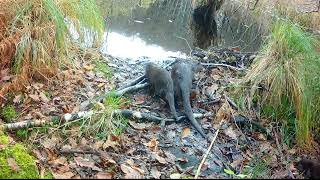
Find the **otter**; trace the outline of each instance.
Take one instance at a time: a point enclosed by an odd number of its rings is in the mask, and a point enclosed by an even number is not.
[[[176,99],[176,100],[181,99],[184,107],[185,113],[187,117],[191,122],[191,123],[195,128],[204,138],[208,139],[208,138],[202,129],[200,125],[194,117],[193,114],[191,107],[190,100],[190,96],[192,84],[193,76],[193,69],[190,64],[187,63],[182,61],[177,61],[173,66],[171,72],[171,76],[173,81],[174,87],[174,92]]]
[[[150,85],[150,88],[151,92],[165,100],[169,105],[171,112],[173,115],[175,120],[177,121],[179,120],[176,111],[174,103],[174,95],[173,82],[171,78],[170,73],[165,69],[157,66],[156,64],[152,63],[148,63],[146,66],[146,71],[145,75]]]
[[[306,178],[319,179],[320,179],[320,163],[315,161],[316,160],[303,159],[298,162],[298,166],[297,169],[303,172],[306,176]]]

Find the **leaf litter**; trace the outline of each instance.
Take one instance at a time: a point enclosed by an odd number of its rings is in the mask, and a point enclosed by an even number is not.
[[[95,178],[99,179],[124,178],[172,178],[193,177],[197,168],[209,145],[195,130],[188,121],[168,124],[162,129],[159,124],[128,120],[129,125],[120,136],[108,136],[106,140],[101,140],[96,137],[79,135],[81,128],[80,124],[75,124],[68,128],[60,124],[44,128],[32,128],[35,130],[29,132],[28,140],[32,145],[37,143],[38,147],[31,147],[34,155],[38,160],[42,174],[44,169],[49,169],[55,178]],[[214,134],[220,121],[223,121],[222,127],[223,131],[219,135],[211,151],[201,172],[200,177],[206,177],[227,178],[233,176],[224,172],[225,167],[232,167],[235,174],[240,174],[245,166],[249,165],[253,159],[259,157],[265,159],[272,157],[270,162],[276,163],[280,155],[276,148],[272,146],[274,140],[269,140],[261,133],[246,132],[236,126],[232,121],[239,113],[234,110],[224,100],[211,104],[209,102],[215,99],[222,99],[227,92],[225,87],[229,84],[236,81],[238,73],[224,68],[205,68],[195,75],[195,80],[201,88],[191,100],[194,113],[206,111],[215,113],[215,116],[205,118],[199,121],[211,138]],[[59,117],[65,113],[77,112],[86,109],[88,103],[94,96],[103,94],[114,88],[120,87],[127,83],[129,79],[134,79],[144,73],[144,66],[138,63],[129,65],[126,60],[107,56],[106,64],[114,64],[114,76],[111,80],[94,71],[95,65],[88,63],[82,64],[82,68],[63,70],[60,75],[46,83],[35,83],[28,87],[23,94],[17,94],[12,100],[16,108],[21,113],[15,122],[34,119],[51,119],[55,117]],[[135,100],[127,107],[141,112],[152,112],[161,117],[170,117],[170,113],[162,101],[158,101],[150,97],[146,90],[127,95]],[[7,159],[11,169],[20,170],[13,158]],[[278,165],[278,177],[283,177],[285,171],[280,171],[283,166]],[[3,70],[1,81],[10,79]],[[290,149],[287,158],[295,155],[296,151]],[[61,150],[70,151],[69,153],[61,153]],[[290,172],[295,172],[294,168],[290,167]],[[100,108],[105,108],[104,104],[100,104]]]

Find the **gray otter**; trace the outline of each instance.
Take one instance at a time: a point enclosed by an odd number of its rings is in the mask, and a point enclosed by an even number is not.
[[[171,112],[176,120],[178,121],[178,118],[174,104],[174,97],[173,82],[171,78],[170,73],[165,69],[157,66],[156,64],[152,63],[148,63],[146,66],[146,79],[147,77],[149,84],[150,82],[150,90],[155,94],[166,100],[166,101],[169,105]]]
[[[176,100],[181,99],[182,99],[183,104],[186,116],[190,121],[191,123],[195,128],[204,138],[208,139],[208,138],[205,134],[200,125],[194,117],[193,114],[191,107],[190,100],[190,94],[192,85],[193,73],[191,65],[186,63],[182,61],[177,61],[173,66],[171,72],[171,76],[173,81],[174,87],[174,91],[176,99]]]

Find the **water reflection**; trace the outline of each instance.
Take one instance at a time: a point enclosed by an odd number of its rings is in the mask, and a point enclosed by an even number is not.
[[[143,57],[151,58],[149,59],[154,60],[164,60],[169,57],[182,57],[186,58],[186,54],[178,51],[172,52],[174,51],[168,51],[163,48],[162,47],[155,44],[149,44],[139,37],[140,34],[138,33],[134,35],[130,36],[126,36],[122,34],[115,32],[108,32],[110,33],[105,33],[104,38],[105,38],[105,42],[102,46],[102,47],[101,51],[116,57],[125,58],[130,58],[135,59]]]

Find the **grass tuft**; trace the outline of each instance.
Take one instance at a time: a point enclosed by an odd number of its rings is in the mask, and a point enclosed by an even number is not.
[[[267,112],[273,112],[273,117],[278,120],[286,121],[290,120],[293,112],[296,120],[296,138],[299,145],[310,146],[312,141],[311,131],[315,124],[319,119],[316,113],[319,113],[320,105],[319,97],[320,91],[320,60],[319,55],[316,50],[316,46],[319,44],[315,38],[298,25],[287,19],[277,18],[273,24],[271,35],[261,52],[261,56],[257,59],[244,79],[244,82],[249,82],[252,88],[250,92],[252,97],[258,96],[261,101],[265,114],[270,114]],[[267,91],[258,91],[257,87],[262,84],[266,85]],[[268,107],[272,107],[272,111],[268,110]]]

